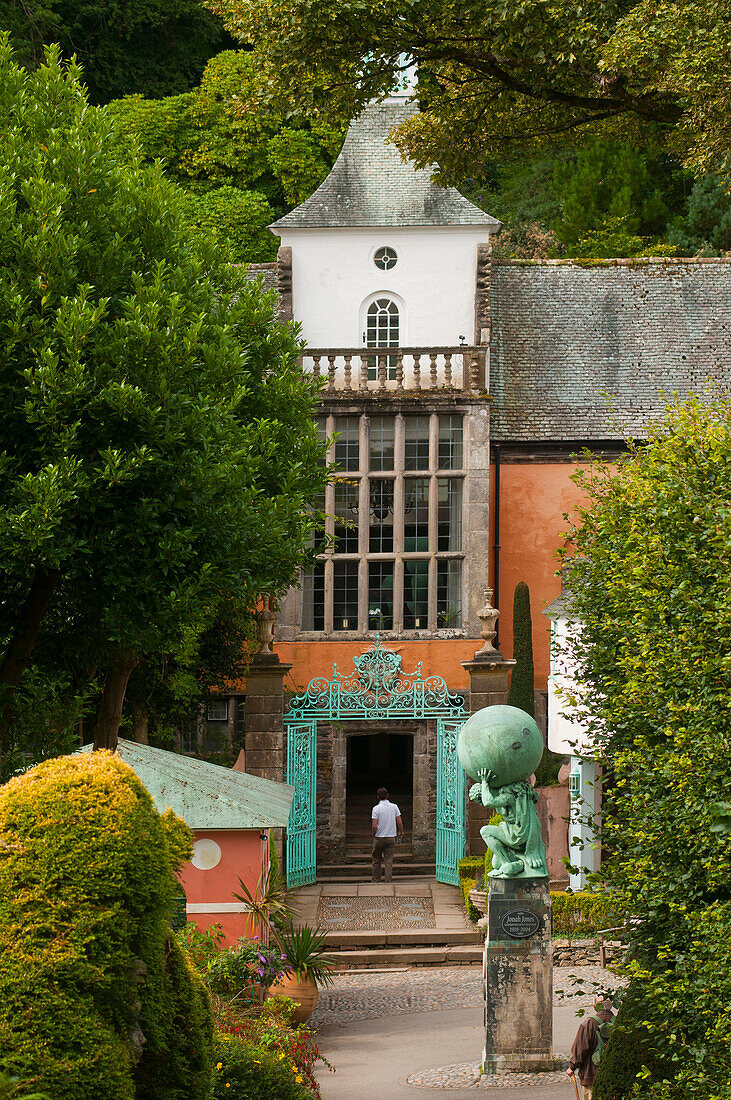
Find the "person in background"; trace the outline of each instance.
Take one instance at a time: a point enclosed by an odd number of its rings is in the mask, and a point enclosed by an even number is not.
[[[383,867],[385,882],[391,882],[396,837],[403,838],[403,826],[400,811],[397,805],[389,801],[387,788],[382,787],[377,790],[378,804],[372,809],[372,829],[373,837],[372,862],[372,882],[380,882]]]
[[[578,1072],[582,1088],[583,1100],[591,1100],[593,1087],[599,1062],[610,1033],[614,1017],[610,1001],[597,1001],[594,1006],[596,1015],[587,1017],[581,1024],[575,1037],[571,1052],[568,1074],[571,1078]]]

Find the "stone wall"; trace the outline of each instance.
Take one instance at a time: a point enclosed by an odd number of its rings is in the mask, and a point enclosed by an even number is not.
[[[346,861],[347,792],[347,737],[385,732],[413,737],[413,782],[412,827],[407,839],[413,843],[414,859],[419,860],[433,860],[435,855],[436,813],[436,723],[432,721],[407,720],[382,723],[365,721],[360,722],[318,723],[317,742],[317,864],[332,864]]]

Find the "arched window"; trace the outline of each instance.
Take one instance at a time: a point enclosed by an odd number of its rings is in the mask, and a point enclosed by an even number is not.
[[[366,347],[398,347],[400,334],[400,319],[398,306],[392,299],[384,297],[375,300],[368,306],[366,321]]]
[[[392,298],[382,297],[371,302],[367,309],[366,320],[365,345],[370,348],[394,348],[399,346],[400,336],[400,315],[398,306]],[[395,379],[395,357],[390,356],[387,366],[387,377]],[[377,375],[376,362],[369,360],[369,378],[375,379]]]

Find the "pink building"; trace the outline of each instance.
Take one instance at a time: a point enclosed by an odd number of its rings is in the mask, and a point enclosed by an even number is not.
[[[151,795],[160,813],[171,809],[187,823],[195,837],[192,860],[182,868],[179,878],[187,899],[187,917],[203,929],[217,922],[222,925],[227,946],[242,936],[262,935],[262,929],[253,926],[242,905],[233,895],[241,892],[239,879],[254,893],[260,890],[270,871],[270,829],[286,827],[294,791],[292,787],[211,763],[126,740],[119,740],[118,754],[135,772]]]

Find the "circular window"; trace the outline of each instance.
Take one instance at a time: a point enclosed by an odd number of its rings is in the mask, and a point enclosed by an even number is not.
[[[194,867],[201,870],[211,869],[217,866],[222,857],[222,852],[220,846],[214,841],[207,838],[196,840],[193,847],[193,853],[191,861]]]
[[[380,270],[387,271],[392,269],[396,264],[398,259],[397,254],[392,247],[384,246],[377,249],[374,254],[374,263]]]

